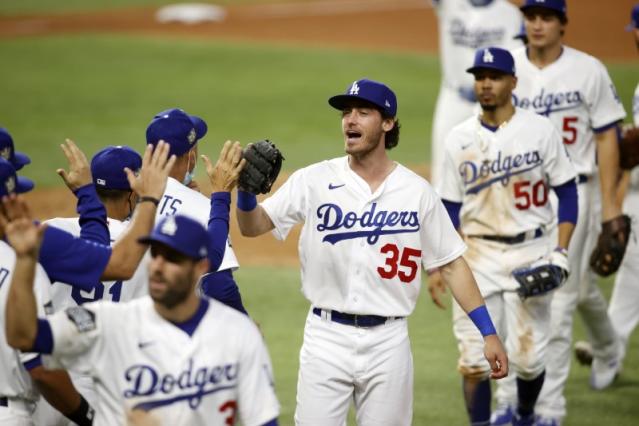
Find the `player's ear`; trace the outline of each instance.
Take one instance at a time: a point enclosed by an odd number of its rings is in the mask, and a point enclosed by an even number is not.
[[[383,118],[382,125],[382,129],[386,132],[390,131],[394,126],[395,124],[395,119],[390,117],[386,118]]]
[[[517,86],[517,84],[518,80],[516,76],[512,76],[512,90],[514,90]]]
[[[195,264],[195,265],[197,276],[201,276],[209,272],[210,262],[209,264],[208,258],[204,258],[200,260]]]

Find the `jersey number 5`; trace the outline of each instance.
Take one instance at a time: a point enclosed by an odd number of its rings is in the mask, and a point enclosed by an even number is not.
[[[403,283],[410,283],[415,277],[419,266],[417,261],[412,259],[412,257],[421,257],[421,250],[405,247],[400,256],[400,249],[394,244],[388,243],[381,248],[380,252],[387,255],[384,267],[378,267],[377,270],[381,277],[387,279],[393,279],[396,275]],[[399,270],[399,266],[401,266],[408,269],[409,271]]]
[[[577,129],[575,126],[578,120],[578,117],[563,117],[563,129],[564,134],[563,139],[563,143],[570,145],[575,143],[577,139]]]

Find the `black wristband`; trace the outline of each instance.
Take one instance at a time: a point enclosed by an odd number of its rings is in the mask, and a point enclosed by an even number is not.
[[[159,204],[160,200],[156,198],[149,196],[141,196],[143,197],[139,197],[137,202],[139,203],[146,202],[152,202],[155,206],[159,206]]]
[[[85,398],[81,395],[81,399],[79,407],[71,413],[64,415],[69,419],[74,422],[79,426],[91,426],[93,422],[94,412],[93,408],[89,405]]]

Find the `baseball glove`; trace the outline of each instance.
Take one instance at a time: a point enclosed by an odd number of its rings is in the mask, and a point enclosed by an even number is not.
[[[275,145],[268,140],[264,140],[251,144],[244,150],[243,156],[246,160],[246,164],[241,173],[239,179],[239,186],[242,190],[256,194],[265,194],[269,192],[281,169],[282,161],[285,159]]]
[[[557,249],[545,257],[527,266],[516,269],[511,272],[513,276],[519,284],[518,293],[521,299],[524,299],[545,294],[561,286],[567,280],[569,273],[569,265],[566,250]]]
[[[631,228],[631,218],[627,215],[622,215],[602,223],[602,229],[598,239],[597,244],[590,256],[590,266],[597,274],[603,277],[607,276],[617,271],[623,259],[628,241]]]
[[[639,128],[633,126],[623,127],[622,135],[619,142],[620,160],[620,166],[622,169],[629,170],[639,165]]]

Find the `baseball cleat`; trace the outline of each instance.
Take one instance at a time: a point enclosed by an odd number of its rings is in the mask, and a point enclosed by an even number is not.
[[[511,425],[513,420],[513,410],[510,405],[501,405],[503,406],[498,406],[491,416],[490,422],[490,426]]]
[[[535,417],[534,413],[530,413],[532,414],[526,416],[522,416],[517,413],[515,413],[512,419],[512,426],[535,426]]]
[[[561,423],[559,419],[551,417],[549,417],[537,416],[536,420],[535,421],[534,426],[560,426]]]
[[[593,360],[592,349],[590,342],[586,341],[577,341],[574,346],[575,356],[578,362],[582,365],[591,365]]]
[[[619,371],[619,363],[617,359],[610,361],[603,361],[596,358],[593,358],[590,377],[590,387],[596,390],[602,390],[610,386],[615,379]]]

